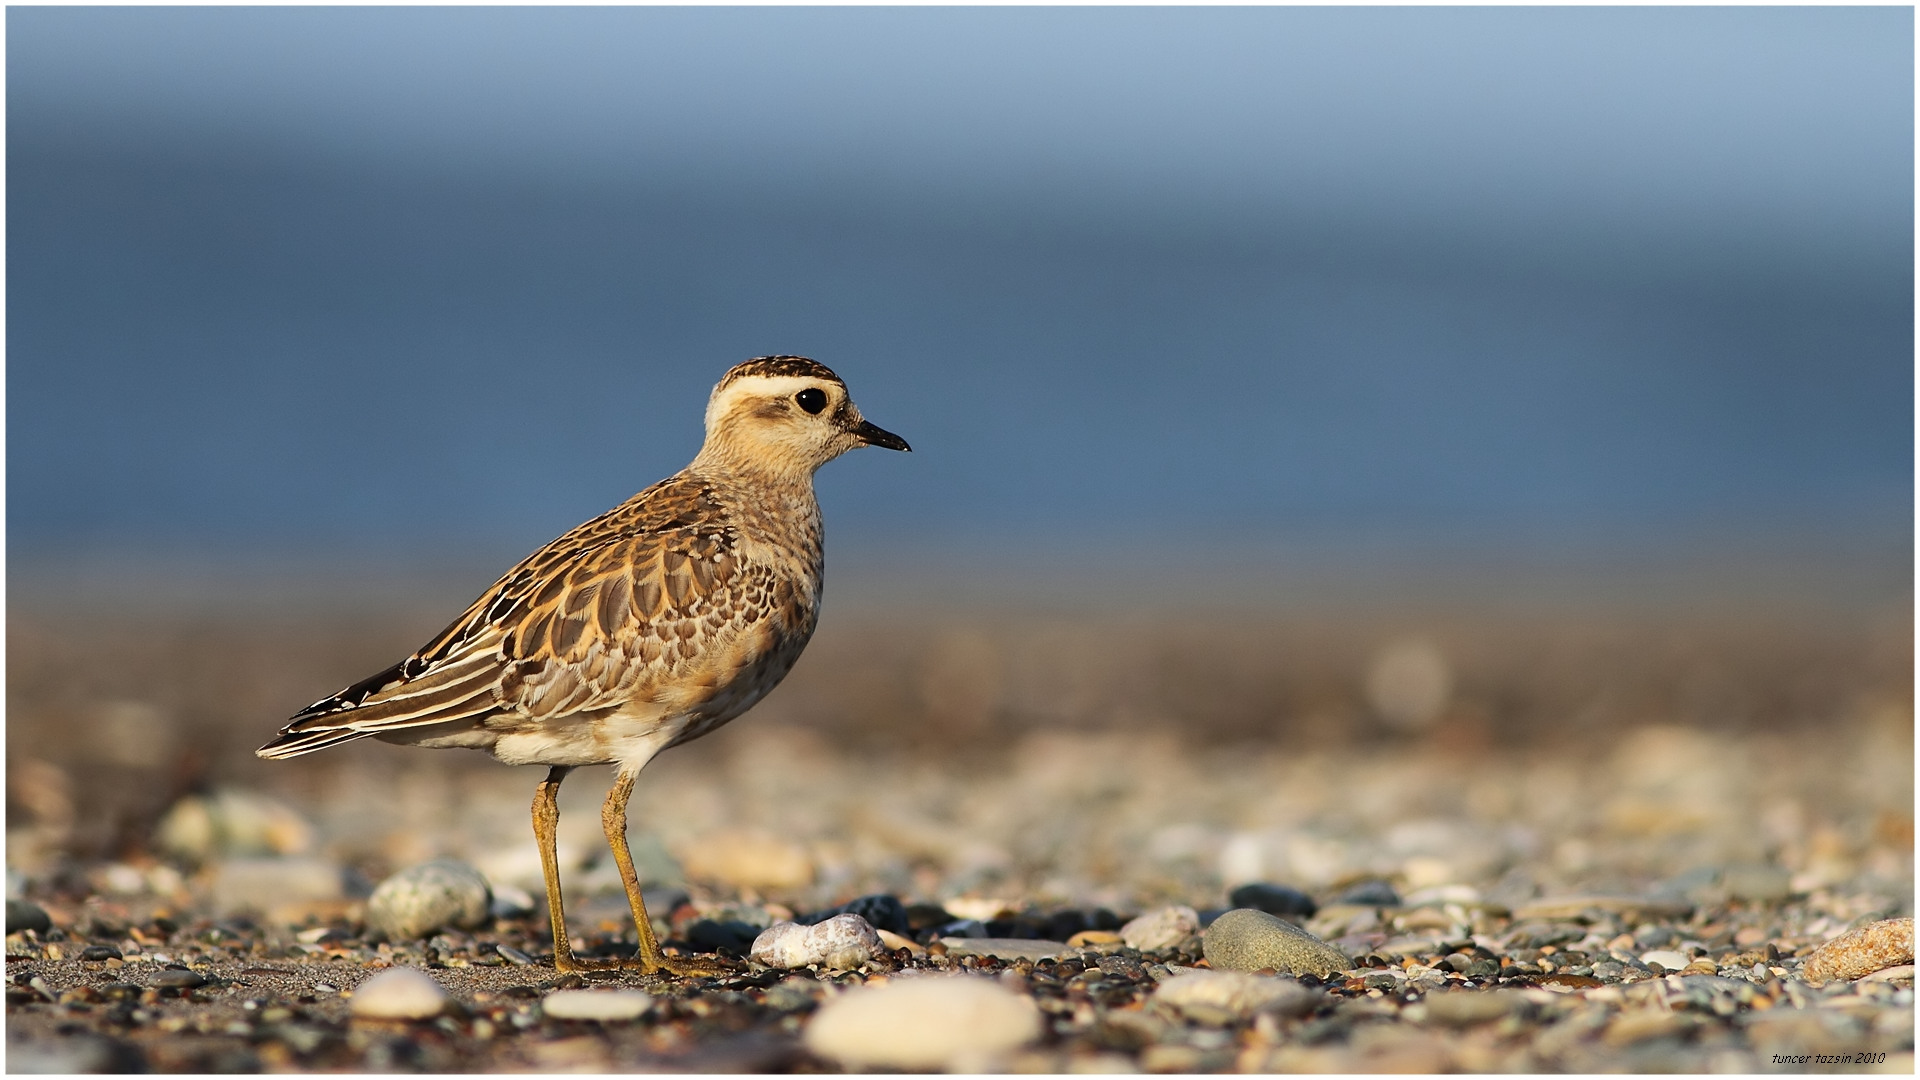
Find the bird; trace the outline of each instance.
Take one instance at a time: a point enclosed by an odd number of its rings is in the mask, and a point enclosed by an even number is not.
[[[665,955],[652,930],[626,838],[626,809],[638,773],[659,752],[705,735],[750,709],[789,673],[816,627],[822,589],[824,535],[812,477],[818,467],[863,445],[910,452],[906,440],[866,420],[833,370],[804,356],[755,357],[729,369],[708,398],[703,446],[687,467],[558,537],[514,565],[450,624],[409,657],[302,709],[256,754],[265,759],[291,758],[361,738],[432,748],[474,748],[510,765],[545,765],[549,771],[536,790],[532,809],[559,972],[612,968],[688,976],[724,974],[731,966],[719,958]],[[572,769],[611,764],[616,776],[602,806],[602,825],[625,888],[640,945],[632,958],[590,961],[574,955],[566,932],[556,849],[559,787]]]

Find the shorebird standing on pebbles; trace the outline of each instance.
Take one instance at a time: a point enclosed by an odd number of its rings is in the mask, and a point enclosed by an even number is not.
[[[815,628],[822,583],[822,530],[811,476],[819,467],[848,450],[869,445],[907,452],[906,441],[864,420],[838,375],[802,356],[771,356],[746,361],[726,373],[709,398],[704,445],[689,467],[554,540],[516,565],[436,637],[405,660],[300,711],[258,755],[284,759],[367,736],[398,744],[483,749],[504,763],[550,765],[533,803],[533,826],[541,854],[558,970],[613,966],[688,975],[727,970],[718,960],[666,956],[654,936],[626,839],[626,806],[639,770],[660,751],[708,733],[752,707],[789,672]],[[572,768],[613,763],[618,774],[601,810],[604,830],[625,886],[640,943],[632,960],[590,964],[573,956],[565,928],[555,845],[558,788]]]

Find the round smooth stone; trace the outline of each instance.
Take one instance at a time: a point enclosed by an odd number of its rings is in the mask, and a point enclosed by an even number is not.
[[[1268,969],[1302,975],[1326,976],[1349,969],[1353,963],[1345,953],[1302,929],[1265,912],[1252,909],[1235,909],[1222,915],[1208,927],[1203,938],[1203,953],[1214,970],[1253,972]]]
[[[369,1019],[398,1020],[421,1020],[438,1016],[446,1007],[450,999],[446,991],[430,976],[415,968],[397,967],[383,971],[360,983],[354,990],[350,1004],[350,1011],[353,1016]]]
[[[491,916],[491,891],[486,878],[468,864],[454,859],[438,859],[407,868],[382,881],[368,900],[366,918],[369,930],[393,939],[418,939],[444,928],[469,929],[483,925]]]
[[[26,900],[7,900],[6,905],[6,919],[5,932],[9,934],[30,930],[40,933],[45,933],[51,928],[51,922],[48,913],[38,905]]]
[[[962,975],[896,978],[881,986],[856,988],[825,1001],[804,1032],[807,1050],[850,1068],[886,1068],[908,1070],[988,1071],[996,1058],[1037,1039],[1041,1033],[1041,1015],[1032,1000],[989,979]]]

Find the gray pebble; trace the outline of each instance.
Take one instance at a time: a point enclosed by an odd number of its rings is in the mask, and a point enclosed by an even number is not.
[[[23,900],[7,900],[6,905],[6,916],[5,933],[10,934],[29,930],[39,933],[46,933],[51,927],[50,917],[47,912],[37,904]]]
[[[1276,971],[1325,976],[1347,970],[1353,963],[1342,951],[1324,942],[1302,929],[1265,912],[1252,909],[1238,909],[1225,913],[1208,928],[1203,938],[1204,955],[1212,969],[1250,972],[1270,968]]]
[[[152,980],[152,986],[165,989],[192,989],[204,986],[208,981],[205,976],[190,970],[170,968],[159,971]]]
[[[402,870],[380,883],[368,901],[366,919],[370,931],[394,939],[421,938],[443,928],[471,929],[483,925],[490,917],[491,891],[485,878],[470,865],[455,859],[437,859]]]

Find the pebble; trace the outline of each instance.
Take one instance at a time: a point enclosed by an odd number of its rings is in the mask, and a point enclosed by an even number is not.
[[[749,952],[767,927],[735,920],[724,921],[701,919],[688,924],[683,934],[686,940],[702,952],[724,951],[735,954]]]
[[[1463,1027],[1498,1019],[1525,1006],[1526,998],[1522,992],[1509,990],[1457,990],[1429,994],[1423,999],[1428,1018],[1440,1024]]]
[[[29,930],[39,933],[45,933],[52,927],[48,913],[37,904],[24,900],[11,899],[6,901],[5,932],[11,934]]]
[[[427,1019],[439,1015],[451,1000],[439,983],[424,972],[410,967],[396,967],[381,972],[360,983],[354,990],[349,1006],[352,1016],[373,1019],[411,1020]]]
[[[194,971],[178,968],[167,968],[156,973],[151,982],[153,986],[164,989],[176,989],[183,990],[199,988],[206,985],[208,981],[206,977]]]
[[[1292,980],[1233,971],[1197,971],[1175,976],[1158,984],[1153,995],[1154,1001],[1196,1022],[1218,1026],[1250,1018],[1257,1013],[1268,1012],[1287,1017],[1299,1017],[1311,1012],[1326,996]]]
[[[444,857],[409,867],[383,880],[367,902],[366,921],[370,932],[395,940],[423,938],[438,930],[450,928],[471,929],[485,924],[490,919],[492,899],[488,882],[476,869],[461,861]]]
[[[836,907],[798,917],[794,921],[803,925],[818,924],[838,915],[851,914],[859,916],[874,928],[909,937],[912,931],[906,908],[898,898],[889,894],[876,894],[861,897]]]
[[[1200,919],[1194,908],[1183,905],[1175,905],[1148,912],[1126,923],[1119,931],[1122,939],[1127,946],[1143,951],[1156,951],[1174,948],[1200,931]]]
[[[985,1071],[999,1058],[1037,1039],[1041,1033],[1040,1013],[1031,999],[987,979],[962,975],[895,979],[882,986],[856,988],[826,1001],[805,1029],[804,1044],[811,1053],[851,1068],[884,1068],[918,1070]]]
[[[765,1006],[780,1012],[793,1012],[812,1008],[819,999],[824,985],[804,976],[791,976],[767,989],[764,999]]]
[[[1341,904],[1374,907],[1396,907],[1402,905],[1401,897],[1388,881],[1377,879],[1370,879],[1349,885],[1329,900],[1328,905]]]
[[[1252,908],[1280,916],[1312,917],[1319,909],[1313,899],[1304,893],[1286,886],[1264,883],[1250,883],[1232,890],[1228,898],[1233,908]]]
[[[1914,963],[1914,919],[1907,917],[1879,921],[1847,932],[1813,950],[1807,957],[1801,971],[1802,977],[1812,982],[1824,982],[1837,979],[1851,980],[1884,969]]]
[[[950,956],[989,956],[1005,961],[1025,959],[1035,961],[1057,957],[1073,952],[1074,947],[1062,942],[1034,939],[949,937],[940,939]]]
[[[1210,966],[1217,970],[1252,972],[1270,968],[1277,971],[1324,976],[1347,970],[1353,963],[1344,953],[1302,929],[1265,912],[1249,909],[1238,909],[1225,913],[1208,928],[1203,939],[1203,950]]]
[[[79,955],[80,961],[101,961],[122,959],[122,952],[117,948],[110,945],[93,945],[85,948]]]
[[[547,1017],[554,1019],[599,1022],[615,1022],[635,1020],[644,1015],[653,1004],[652,995],[634,990],[576,990],[555,990],[542,1000],[542,1010]]]
[[[1641,962],[1650,966],[1656,964],[1670,972],[1680,971],[1691,963],[1691,958],[1686,954],[1675,950],[1651,950],[1640,955]]]
[[[882,929],[876,928],[876,932],[886,949],[891,952],[904,948],[916,956],[925,956],[927,949],[910,938]]]
[[[873,927],[857,914],[840,914],[812,926],[791,922],[778,923],[759,934],[752,943],[749,955],[753,960],[774,968],[791,969],[817,965],[824,969],[851,970],[870,961],[887,949]]]

